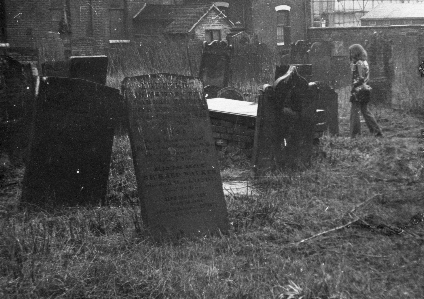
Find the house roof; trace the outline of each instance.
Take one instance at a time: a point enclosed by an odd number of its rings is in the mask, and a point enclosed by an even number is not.
[[[361,20],[369,20],[392,19],[424,19],[424,3],[420,3],[383,3],[378,5],[373,9],[362,17],[361,16]]]
[[[175,7],[175,5],[166,5],[148,4],[144,4],[142,8],[135,14],[133,18],[135,21],[144,20],[172,20],[173,14],[173,10]]]
[[[149,21],[156,21],[160,20],[164,21],[168,21],[171,23],[165,28],[165,32],[171,34],[188,33],[212,10],[216,10],[217,13],[222,15],[226,20],[228,22],[232,24],[228,19],[215,5],[207,4],[170,5],[165,5],[145,4],[137,13],[133,18],[136,21],[140,21],[144,20]]]

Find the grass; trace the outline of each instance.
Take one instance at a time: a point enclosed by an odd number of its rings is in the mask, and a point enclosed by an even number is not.
[[[366,219],[373,217],[382,223],[396,225],[406,222],[418,212],[424,212],[423,158],[416,149],[424,142],[418,138],[422,120],[385,108],[373,108],[388,137],[379,140],[367,135],[353,140],[345,137],[326,137],[322,139],[322,151],[326,153],[316,160],[311,168],[302,172],[283,172],[266,176],[253,183],[259,195],[233,194],[226,196],[231,228],[229,235],[192,240],[184,239],[176,243],[155,244],[148,236],[139,217],[135,180],[127,135],[121,134],[115,137],[108,192],[110,206],[90,210],[82,208],[59,211],[54,214],[39,213],[31,214],[13,209],[13,203],[19,197],[19,185],[1,189],[6,201],[2,201],[0,229],[0,298],[249,298],[424,298],[423,223],[419,223],[400,235],[388,235],[378,228],[368,229],[353,225],[300,243],[304,239],[342,225],[357,218]],[[224,180],[249,179],[249,162],[240,155],[220,158]],[[8,181],[16,180],[19,184],[22,173],[4,162],[3,167]],[[341,119],[342,136],[347,134],[347,120]],[[372,196],[376,196],[363,206],[358,206]]]
[[[231,228],[228,235],[156,244],[149,236],[140,218],[135,177],[128,137],[121,132],[115,136],[107,196],[108,206],[94,209],[78,208],[62,210],[52,213],[19,211],[16,207],[19,200],[23,168],[12,165],[5,154],[0,155],[0,298],[229,298],[238,299],[261,298],[297,299],[404,298],[424,298],[424,246],[424,222],[419,222],[399,234],[390,235],[380,225],[401,226],[408,223],[412,216],[424,211],[424,155],[417,149],[424,146],[419,130],[424,129],[423,117],[383,107],[372,107],[385,135],[383,139],[372,138],[363,125],[363,137],[348,139],[349,104],[342,96],[339,108],[341,133],[339,137],[323,137],[321,144],[322,153],[308,170],[297,172],[284,171],[262,177],[255,181],[250,180],[251,161],[233,149],[219,156],[223,181],[248,180],[257,192],[250,194],[231,193],[225,197]],[[108,77],[108,84],[117,87],[123,77],[157,71],[172,71],[175,65],[188,72],[180,52],[181,63],[164,62],[164,67],[149,62],[132,60],[131,65],[125,67],[118,61],[114,67],[115,77]],[[345,226],[356,219],[379,224],[368,229],[359,222]],[[245,90],[256,90],[250,82]]]

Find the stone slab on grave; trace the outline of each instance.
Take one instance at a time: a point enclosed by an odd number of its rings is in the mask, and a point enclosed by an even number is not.
[[[78,78],[104,85],[106,84],[107,73],[108,63],[108,57],[103,55],[96,56],[70,56],[70,68],[69,73],[71,78]]]
[[[114,127],[122,107],[122,102],[119,90],[84,80],[67,78],[51,77],[45,77],[40,79],[40,91],[35,103],[35,114],[33,119],[28,162],[25,170],[21,202],[26,205],[43,207],[78,206],[90,206],[97,205],[103,201],[106,195],[109,170],[114,132]]]
[[[202,84],[197,78],[168,74],[154,74],[125,78],[123,82],[123,92],[128,106],[129,133],[141,206],[142,218],[155,239],[169,238],[173,239],[188,236],[202,236],[219,232],[226,233],[229,227],[226,205],[223,192],[219,168],[206,101],[202,95]]]

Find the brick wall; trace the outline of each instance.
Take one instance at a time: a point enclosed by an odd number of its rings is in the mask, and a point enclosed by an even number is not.
[[[93,55],[104,54],[109,45],[110,34],[109,5],[109,0],[73,0],[69,2],[70,4],[70,13],[71,33],[70,38],[60,37],[63,39],[64,47],[70,50],[72,55]],[[51,22],[52,14],[49,1],[25,0],[5,0],[7,32],[7,40],[11,47],[26,47],[39,48],[46,40],[50,46],[51,38],[51,30],[55,35],[59,29]],[[135,0],[127,0],[125,15],[127,30],[127,35],[122,37],[122,39],[132,39],[132,17],[142,6],[147,1]],[[159,2],[151,0],[152,4]]]
[[[253,146],[256,118],[247,116],[227,114],[213,111],[209,111],[210,119],[211,119],[213,135],[217,149],[220,150],[228,146],[232,146],[241,149],[247,155],[251,157]]]
[[[51,30],[50,15],[49,6],[44,4],[40,6],[40,1],[34,0],[5,0],[7,33],[7,41],[11,47],[36,47],[38,40],[45,35],[45,33]]]

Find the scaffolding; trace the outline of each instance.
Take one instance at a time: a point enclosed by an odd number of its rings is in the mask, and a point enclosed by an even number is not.
[[[311,0],[311,22],[313,27],[340,27],[361,26],[360,18],[381,3],[415,3],[424,2],[424,0]]]

